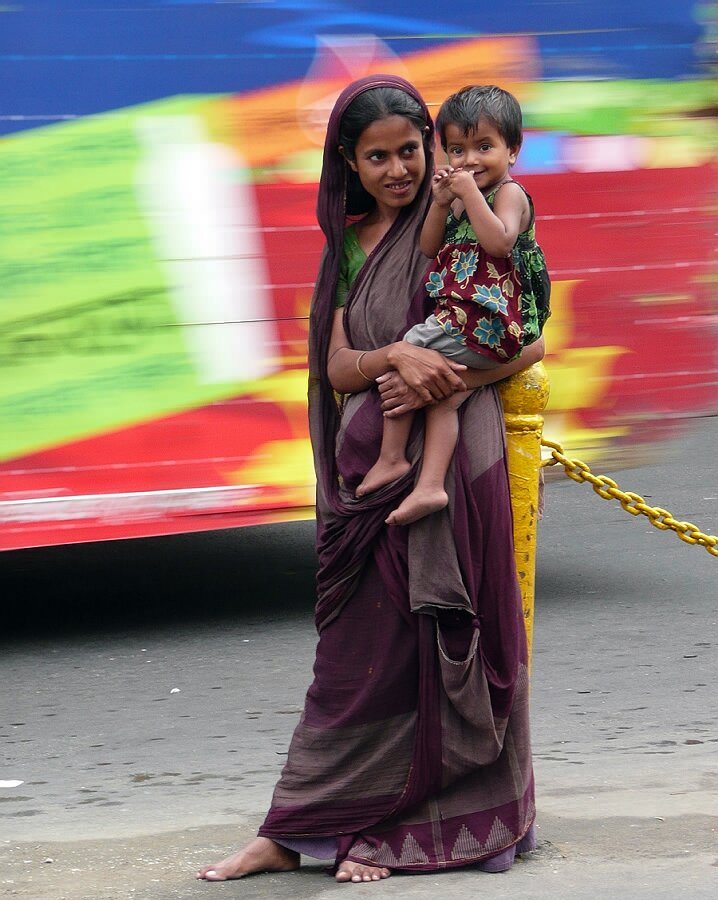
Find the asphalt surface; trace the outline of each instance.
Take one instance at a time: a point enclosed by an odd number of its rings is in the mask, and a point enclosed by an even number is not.
[[[0,897],[99,900],[107,898],[324,897],[358,889],[378,897],[552,897],[705,898],[718,896],[718,715],[714,698],[718,663],[718,559],[593,494],[589,486],[566,481],[547,485],[545,517],[540,527],[532,691],[533,733],[540,845],[505,875],[491,876],[466,870],[423,876],[396,876],[373,886],[336,885],[313,860],[296,873],[255,877],[221,885],[194,881],[195,867],[218,859],[253,835],[269,802],[311,674],[315,637],[312,622],[314,560],[312,523],[164,539],[11,553],[0,557],[4,596],[0,662]],[[619,484],[712,534],[718,533],[718,417],[697,422],[677,453],[655,466],[614,474]]]

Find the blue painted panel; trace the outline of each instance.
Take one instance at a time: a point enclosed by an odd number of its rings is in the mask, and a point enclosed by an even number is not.
[[[113,0],[111,6],[85,0],[60,0],[0,6],[0,133],[54,121],[55,117],[85,115],[181,93],[236,92],[304,78],[315,55],[318,36],[375,34],[396,54],[406,54],[470,35],[534,33],[537,37],[545,78],[691,78],[701,71],[696,48],[702,34],[689,0],[515,0],[510,4],[460,0],[444,5],[439,16],[435,0],[413,0],[410,15],[390,11],[385,0],[267,0],[232,3],[197,0]]]

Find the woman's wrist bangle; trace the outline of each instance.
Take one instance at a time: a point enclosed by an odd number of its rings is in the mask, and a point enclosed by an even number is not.
[[[361,361],[368,351],[362,351],[356,359],[356,368],[359,374],[369,383],[373,383],[374,379],[371,378],[365,374],[361,367]]]

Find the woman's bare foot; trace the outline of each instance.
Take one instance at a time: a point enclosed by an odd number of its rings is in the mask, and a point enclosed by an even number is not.
[[[437,490],[423,490],[416,487],[385,520],[386,524],[407,525],[444,508],[448,505],[448,495],[443,489]]]
[[[357,488],[355,494],[357,498],[363,497],[391,483],[406,474],[412,466],[406,459],[387,461],[380,458],[368,472]]]
[[[240,878],[253,873],[294,871],[299,868],[300,861],[299,854],[284,847],[267,838],[257,837],[250,844],[216,864],[203,867],[196,874],[196,878],[211,881],[221,881]]]
[[[346,860],[344,860],[339,866],[335,876],[336,880],[340,882],[351,882],[355,883],[377,881],[387,878],[391,875],[391,870],[387,868],[358,863]]]

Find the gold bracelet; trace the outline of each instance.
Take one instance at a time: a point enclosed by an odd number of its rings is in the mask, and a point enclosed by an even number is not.
[[[362,371],[360,363],[362,359],[368,351],[362,351],[356,359],[356,367],[359,374],[369,383],[373,383],[374,379],[369,377]]]

